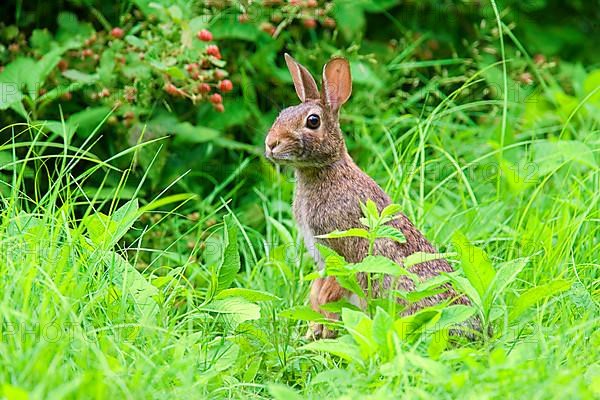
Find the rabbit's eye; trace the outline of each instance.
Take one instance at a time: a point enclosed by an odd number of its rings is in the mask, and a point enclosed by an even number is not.
[[[310,114],[312,115],[309,115],[306,121],[306,126],[311,129],[317,129],[320,125],[320,118],[319,116],[315,114]]]

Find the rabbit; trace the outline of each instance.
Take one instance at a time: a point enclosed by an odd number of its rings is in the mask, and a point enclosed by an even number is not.
[[[315,260],[319,269],[324,267],[322,259],[315,247],[315,243],[322,243],[353,263],[360,262],[368,253],[368,243],[366,239],[354,237],[328,239],[316,237],[333,231],[361,227],[359,220],[362,216],[359,202],[365,202],[369,199],[376,203],[379,211],[391,203],[391,199],[377,183],[357,166],[348,153],[339,124],[339,108],[349,99],[352,89],[351,71],[348,61],[341,57],[332,58],[323,68],[321,92],[308,70],[286,53],[285,60],[292,77],[295,90],[302,103],[283,109],[271,127],[265,141],[265,156],[274,163],[291,166],[295,169],[296,186],[293,204],[293,213],[306,247]],[[401,213],[388,224],[401,231],[407,240],[404,244],[388,239],[377,239],[372,254],[385,256],[401,264],[404,257],[416,252],[436,253],[435,249],[405,215]],[[314,280],[310,292],[310,303],[312,308],[330,319],[336,320],[340,316],[320,309],[325,303],[346,299],[358,305],[357,296],[340,286],[334,277],[330,276]],[[407,304],[403,314],[408,315],[424,307],[449,299],[456,304],[469,304],[468,298],[457,294],[450,285],[446,285],[445,291],[412,304]],[[410,270],[424,280],[445,272],[451,272],[452,268],[446,260],[439,259],[414,265]],[[334,337],[336,333],[320,324],[312,324],[306,337],[314,339]],[[386,275],[381,286],[376,284],[371,291],[376,296],[380,296],[391,286],[392,278]],[[398,280],[397,288],[408,291],[414,290],[414,282],[405,277]],[[366,291],[366,278],[359,275],[359,282]]]

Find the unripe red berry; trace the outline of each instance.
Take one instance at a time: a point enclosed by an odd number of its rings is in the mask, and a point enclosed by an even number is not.
[[[306,6],[310,8],[314,8],[318,6],[318,4],[317,0],[306,0]]]
[[[219,89],[223,92],[225,93],[230,91],[233,89],[233,85],[231,81],[227,79],[225,79],[219,83]]]
[[[219,69],[215,69],[214,74],[214,78],[215,76],[216,80],[220,80],[224,79],[227,75],[227,73],[225,70]]]
[[[206,53],[218,59],[222,58],[221,57],[220,51],[218,47],[219,46],[214,45],[210,45],[206,47]]]
[[[166,92],[170,95],[174,96],[178,96],[181,95],[181,90],[177,88],[174,84],[170,83],[166,83],[164,87],[165,92]]]
[[[197,33],[197,38],[201,40],[202,41],[208,42],[213,40],[213,36],[211,32],[210,31],[206,29],[203,29]]]
[[[82,52],[82,56],[85,57],[89,57],[93,55],[94,54],[92,50],[90,49],[84,49]]]
[[[313,29],[316,27],[317,23],[315,19],[311,18],[308,18],[303,20],[303,25],[308,29]]]
[[[218,104],[222,103],[222,97],[221,95],[217,93],[213,93],[210,97],[210,102],[212,102],[214,104]]]
[[[211,88],[209,84],[205,83],[200,83],[197,88],[200,93],[204,93],[205,94],[210,92],[211,90]]]
[[[122,28],[118,27],[116,27],[112,29],[110,33],[112,37],[116,39],[120,39],[124,36],[124,32]]]
[[[323,21],[323,25],[328,28],[335,28],[336,24],[335,20],[334,19],[330,17],[326,17]]]
[[[225,109],[223,104],[221,103],[217,103],[219,104],[214,104],[213,107],[215,110],[215,111],[220,113],[224,112]]]
[[[249,17],[248,14],[239,14],[237,18],[239,23],[245,23],[249,21]]]

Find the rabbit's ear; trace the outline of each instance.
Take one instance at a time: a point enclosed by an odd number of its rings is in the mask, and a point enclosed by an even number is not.
[[[347,101],[351,94],[352,88],[352,84],[350,68],[348,61],[344,58],[338,57],[331,60],[324,66],[323,73],[323,92],[322,99],[325,104],[329,105],[331,109],[335,112]]]
[[[320,98],[318,87],[314,79],[308,70],[289,55],[288,53],[284,54],[286,63],[291,74],[296,92],[301,101],[304,102],[309,99],[316,100]]]

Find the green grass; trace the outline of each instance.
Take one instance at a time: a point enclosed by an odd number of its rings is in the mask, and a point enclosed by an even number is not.
[[[585,100],[563,118],[546,118],[541,125],[529,123],[527,104],[502,100],[460,101],[459,94],[478,79],[476,75],[437,106],[403,116],[383,112],[376,118],[366,118],[362,111],[369,106],[368,94],[358,92],[343,116],[350,149],[358,164],[374,177],[441,251],[480,251],[451,244],[459,231],[489,258],[475,259],[475,268],[492,268],[497,277],[504,266],[522,261],[522,270],[504,284],[486,310],[494,335],[472,343],[450,343],[441,331],[404,338],[388,329],[380,337],[375,324],[352,314],[339,326],[343,335],[339,341],[308,344],[303,337],[308,323],[287,310],[306,304],[313,263],[300,244],[290,206],[293,182],[262,160],[248,156],[208,198],[167,192],[138,205],[136,191],[125,194],[125,186],[141,188],[146,181],[133,182],[129,170],[118,170],[113,163],[144,150],[144,143],[105,161],[94,156],[90,144],[76,149],[67,140],[51,146],[35,126],[19,125],[4,128],[2,180],[0,223],[0,394],[8,399],[85,398],[393,398],[473,398],[586,399],[600,396],[600,313],[599,304],[600,214],[599,133],[597,119],[580,112]],[[230,201],[245,183],[236,177],[248,167],[261,171],[263,180],[250,191],[260,202],[255,206],[234,206]],[[468,284],[470,270],[464,253],[450,260],[460,272],[456,283]],[[368,340],[384,337],[384,344],[362,346],[360,322],[369,326]],[[93,177],[95,182],[119,182],[116,190],[86,186]],[[380,109],[394,109],[393,99]]]

